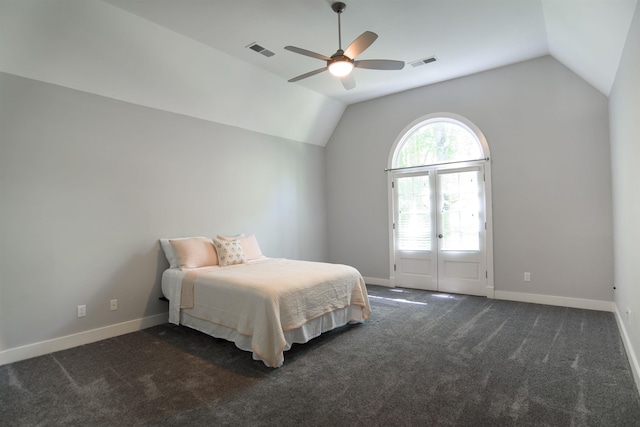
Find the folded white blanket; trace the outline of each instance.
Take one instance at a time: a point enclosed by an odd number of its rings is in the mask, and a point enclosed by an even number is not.
[[[370,308],[365,283],[359,272],[354,268],[346,265],[279,259],[268,259],[260,262],[213,269],[194,270],[177,275],[187,279],[178,283],[177,277],[173,280],[170,299],[170,321],[177,324],[179,320],[180,299],[185,295],[185,287],[193,286],[193,306],[182,310],[191,316],[233,329],[239,334],[251,337],[252,350],[271,366],[277,366],[286,343],[284,332],[298,328],[307,322],[331,312],[351,306],[361,307],[360,320],[369,318]]]

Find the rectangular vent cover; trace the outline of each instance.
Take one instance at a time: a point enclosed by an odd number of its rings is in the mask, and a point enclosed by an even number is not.
[[[270,57],[276,55],[273,52],[268,50],[254,42],[247,46],[248,48],[267,57]]]
[[[430,57],[411,62],[409,63],[414,67],[416,67],[431,63],[436,61],[437,60],[435,56],[431,56],[433,57]]]

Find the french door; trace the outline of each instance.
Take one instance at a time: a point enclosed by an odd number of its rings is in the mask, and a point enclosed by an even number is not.
[[[485,198],[484,189],[484,171],[482,163],[463,167],[441,167],[426,168],[418,172],[393,175],[393,228],[395,284],[398,286],[453,293],[476,295],[487,295]]]

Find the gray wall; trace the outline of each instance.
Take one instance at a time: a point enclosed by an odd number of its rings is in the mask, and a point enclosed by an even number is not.
[[[168,266],[157,240],[162,237],[242,233],[256,233],[265,255],[322,261],[327,259],[324,172],[324,148],[291,141],[127,103],[16,76],[0,73],[0,313],[0,351],[165,312],[168,305],[159,301],[161,272]],[[87,318],[76,318],[76,305],[87,304]],[[109,299],[118,298],[119,310],[110,313]]]
[[[640,169],[638,165],[640,158],[640,7],[636,7],[635,13],[610,99],[612,168],[613,174],[613,195],[615,250],[615,273],[616,289],[615,302],[626,332],[635,354],[630,361],[635,364],[636,382],[640,387],[640,366],[637,358],[640,353]],[[626,314],[627,308],[631,311],[630,316]]]
[[[510,66],[365,102],[348,107],[326,148],[327,192],[330,260],[355,265],[365,277],[389,279],[388,203],[387,178],[384,172],[393,142],[407,125],[419,117],[436,112],[448,112],[462,115],[477,125],[487,138],[492,158],[495,290],[502,291],[612,301],[613,261],[610,155],[607,98],[552,58],[548,56]],[[532,272],[532,281],[526,284],[522,278],[525,271]]]
[[[255,231],[266,255],[347,263],[356,266],[366,277],[389,278],[386,167],[391,145],[403,128],[418,117],[440,111],[461,114],[476,124],[484,133],[491,149],[493,174],[495,280],[496,290],[612,301],[613,257],[608,112],[607,98],[548,56],[543,58],[351,106],[347,110],[326,149],[131,104],[31,80],[0,73],[0,272],[0,351],[163,312],[167,307],[158,301],[160,274],[166,266],[157,238]],[[619,162],[637,154],[637,120],[627,123]],[[635,79],[622,77],[617,82],[620,95]],[[87,304],[87,318],[76,319],[75,306]],[[620,198],[631,198],[634,186],[621,187]],[[118,297],[120,310],[110,313],[108,301]],[[522,282],[522,271],[532,271],[532,283]],[[627,277],[637,278],[637,271],[627,266]],[[626,248],[626,259],[631,259],[636,247]],[[627,219],[621,227],[637,227]],[[628,104],[619,96],[621,110]]]

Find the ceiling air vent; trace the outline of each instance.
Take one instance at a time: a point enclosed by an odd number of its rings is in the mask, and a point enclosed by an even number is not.
[[[434,62],[437,60],[434,55],[431,57],[430,57],[411,62],[410,63],[413,67],[417,67]]]
[[[254,42],[247,46],[246,47],[250,48],[250,49],[267,57],[270,57],[275,55],[273,52],[268,50]]]

